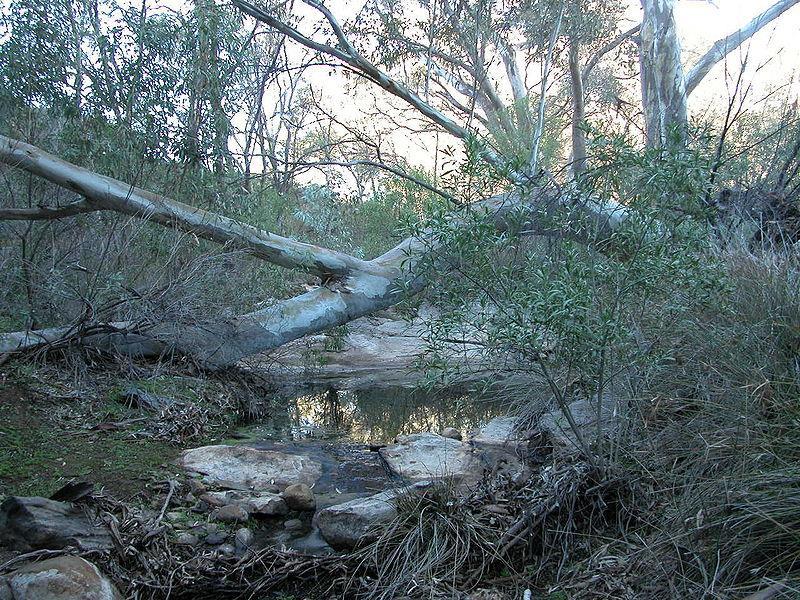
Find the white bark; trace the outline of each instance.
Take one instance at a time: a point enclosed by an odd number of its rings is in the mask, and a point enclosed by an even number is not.
[[[585,171],[587,167],[587,147],[586,134],[583,128],[585,121],[585,98],[583,73],[580,67],[580,41],[573,35],[570,39],[569,54],[569,67],[572,92],[572,98],[573,108],[571,118],[572,162],[571,167],[573,178],[577,180]]]
[[[275,302],[274,306],[223,322],[155,324],[144,329],[123,322],[87,331],[72,327],[0,335],[1,353],[20,351],[76,335],[83,344],[140,355],[175,352],[191,356],[207,367],[226,367],[245,357],[277,347],[302,336],[322,331],[392,305],[427,285],[417,268],[420,260],[439,259],[440,243],[434,231],[406,239],[384,255],[367,262],[339,252],[284,238],[227,218],[192,207],[73,165],[30,145],[0,136],[0,160],[82,195],[86,201],[60,208],[16,209],[0,211],[0,218],[60,218],[89,210],[111,210],[191,232],[206,239],[241,247],[258,257],[281,266],[309,271],[321,275],[326,284],[294,298]],[[524,232],[585,236],[589,224],[594,242],[605,242],[628,219],[628,209],[615,203],[601,203],[590,199],[573,206],[571,198],[554,197],[540,189],[531,188],[528,177],[511,169],[504,158],[487,148],[480,154],[485,161],[506,173],[519,192],[504,194],[469,206],[466,210],[483,212],[500,230],[507,226],[510,212],[518,225],[521,210],[530,217]],[[313,0],[303,0],[324,14],[339,41],[336,47],[320,43],[242,0],[234,0],[235,6],[305,46],[334,57],[408,103],[454,136],[466,140],[473,136],[357,53],[327,9]],[[578,217],[579,231],[545,231],[538,218],[565,205]],[[451,218],[461,219],[457,211]]]
[[[666,145],[670,135],[676,135],[678,145],[683,144],[688,124],[686,98],[681,49],[674,16],[674,0],[642,0],[644,12],[641,30],[641,44],[640,53],[642,96],[645,119],[647,143],[652,147],[660,147]]]
[[[190,206],[79,167],[26,143],[0,135],[0,162],[25,170],[84,197],[86,201],[58,209],[36,209],[43,219],[46,212],[67,213],[87,212],[91,206],[96,210],[110,210],[178,228],[218,243],[228,243],[275,264],[291,268],[300,268],[323,277],[342,276],[354,271],[371,271],[374,267],[365,261],[346,254],[279,236],[223,216]],[[0,211],[0,219],[30,218],[31,211],[12,209]]]
[[[715,65],[768,24],[796,5],[800,3],[800,0],[782,0],[777,2],[756,17],[745,26],[733,33],[715,42],[709,51],[700,58],[687,74],[685,86],[687,95],[691,93],[708,74]]]

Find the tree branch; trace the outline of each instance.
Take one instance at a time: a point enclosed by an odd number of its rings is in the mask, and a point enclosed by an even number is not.
[[[627,31],[621,33],[599,49],[587,63],[584,67],[581,78],[585,81],[591,72],[605,55],[612,51],[639,32],[642,24],[638,24]]]
[[[686,92],[688,96],[708,74],[714,66],[756,33],[785,12],[800,2],[800,0],[780,0],[756,17],[746,25],[737,31],[715,42],[709,51],[699,59],[686,76]]]
[[[455,137],[464,140],[474,139],[474,135],[467,129],[459,125],[423,100],[415,93],[382,71],[355,50],[351,54],[315,41],[261,9],[254,6],[245,0],[232,0],[233,5],[252,17],[285,34],[299,43],[311,49],[326,53],[337,58],[360,74],[391,94],[403,100]],[[485,145],[480,151],[482,158],[491,165],[509,174],[511,178],[521,182],[527,181],[524,176],[510,172],[506,161]]]
[[[36,208],[8,208],[0,209],[0,220],[54,220],[86,213],[99,211],[103,209],[93,205],[85,200],[81,200],[60,207],[40,206]]]
[[[294,163],[294,165],[312,168],[327,166],[336,166],[348,168],[363,166],[372,167],[389,172],[400,178],[410,182],[457,205],[456,199],[451,195],[418,178],[413,176],[398,168],[393,167],[384,163],[368,160],[356,160],[346,161],[324,160],[322,161],[311,161],[307,162],[299,161]]]
[[[374,272],[375,267],[368,262],[346,254],[279,236],[220,215],[205,211],[87,170],[58,158],[34,146],[0,135],[0,161],[39,176],[57,185],[82,195],[87,201],[80,207],[91,206],[95,210],[111,210],[185,231],[218,243],[228,243],[253,255],[280,266],[308,271],[326,277],[346,275],[354,271]]]

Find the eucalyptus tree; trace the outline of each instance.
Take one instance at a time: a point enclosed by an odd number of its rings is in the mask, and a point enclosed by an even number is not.
[[[303,335],[332,327],[393,304],[406,295],[421,290],[426,281],[413,269],[416,262],[429,256],[437,244],[435,233],[411,237],[378,258],[367,261],[339,252],[287,239],[85,170],[30,145],[7,138],[0,138],[0,160],[42,177],[83,197],[65,206],[2,210],[0,218],[25,220],[63,218],[81,213],[110,210],[188,231],[200,237],[242,248],[259,258],[290,268],[301,269],[320,277],[322,285],[308,292],[239,318],[215,323],[182,324],[171,323],[155,324],[145,330],[129,331],[130,324],[120,323],[108,325],[117,335],[92,336],[95,343],[127,346],[133,341],[139,350],[143,334],[156,345],[191,354],[210,365],[226,365],[246,355],[269,349]],[[477,154],[512,183],[527,188],[524,194],[513,192],[488,199],[470,209],[488,213],[497,227],[510,228],[509,216],[524,208],[532,209],[531,218],[545,205],[565,201],[531,185],[530,175],[518,169],[517,164],[477,138],[472,130],[451,119],[360,53],[334,16],[321,4],[309,1],[329,28],[334,41],[330,42],[323,30],[306,34],[290,24],[287,15],[270,13],[243,2],[236,6],[286,38],[358,73],[419,112],[443,130],[475,147]],[[598,219],[601,235],[609,236],[624,220],[626,211],[618,205],[602,205],[590,202],[575,209]],[[76,332],[74,328],[8,334],[2,338],[2,350],[16,350]],[[540,228],[533,222],[530,229]]]
[[[491,171],[503,193],[471,204],[445,218],[454,226],[471,227],[477,214],[500,230],[581,238],[608,252],[626,237],[617,235],[636,212],[612,200],[566,194],[543,188],[536,169],[537,138],[541,136],[547,85],[540,87],[538,102],[532,102],[520,57],[534,47],[546,74],[569,36],[567,6],[562,3],[549,3],[548,28],[539,29],[531,19],[518,19],[514,10],[494,18],[488,4],[438,4],[444,23],[439,30],[432,5],[427,28],[374,10],[371,14],[397,30],[398,46],[389,45],[394,36],[364,37],[364,21],[342,24],[326,6],[316,0],[302,1],[318,17],[315,21],[292,12],[289,5],[262,8],[244,0],[234,0],[235,7],[288,42],[310,51],[322,63],[343,68],[379,88],[431,122],[437,129],[464,142],[467,152]],[[445,260],[443,243],[435,230],[423,230],[377,258],[365,260],[341,252],[292,240],[83,169],[24,142],[0,136],[0,160],[70,190],[82,198],[65,205],[7,209],[0,211],[0,218],[21,220],[58,219],[89,212],[114,211],[187,231],[203,238],[243,249],[259,259],[319,276],[319,287],[241,317],[211,322],[147,324],[107,323],[101,335],[95,327],[90,335],[76,327],[21,332],[0,336],[0,351],[14,351],[75,334],[86,343],[141,352],[174,351],[190,354],[209,366],[226,366],[245,356],[273,348],[303,335],[324,330],[391,305],[425,287],[426,277],[416,266],[424,262]],[[511,100],[503,103],[497,80],[491,75],[503,68]],[[598,42],[598,51],[618,47],[616,31]],[[421,59],[419,69],[405,78],[414,57]],[[443,91],[437,96],[430,91],[434,85]],[[526,36],[526,26],[540,37]],[[517,8],[543,6],[534,2]],[[445,48],[438,40],[454,42]]]
[[[642,100],[647,142],[650,146],[662,146],[672,141],[678,146],[684,145],[688,124],[687,97],[711,71],[713,67],[763,28],[800,2],[800,0],[779,0],[738,30],[715,42],[711,47],[690,69],[686,70],[682,59],[680,42],[674,15],[676,0],[642,0],[643,16],[640,38]]]

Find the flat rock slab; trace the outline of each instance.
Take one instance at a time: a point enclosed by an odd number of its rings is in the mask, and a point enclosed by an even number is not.
[[[396,443],[380,449],[380,453],[390,469],[396,474],[411,482],[428,481],[450,477],[457,483],[471,483],[476,481],[482,476],[484,464],[479,456],[475,454],[470,446],[456,439],[448,438],[432,433],[422,433],[398,437]]]
[[[12,549],[27,551],[42,549],[61,549],[72,545],[83,551],[94,550],[104,550],[112,547],[112,542],[108,530],[101,525],[94,524],[86,515],[83,510],[69,503],[56,501],[39,497],[24,497],[10,496],[0,506],[0,543]]]
[[[0,599],[19,600],[121,600],[122,597],[112,583],[91,563],[80,557],[65,555],[26,565],[15,571],[6,577],[0,577]]]
[[[283,488],[296,483],[302,483],[311,486],[320,478],[323,469],[320,462],[308,456],[298,455],[272,450],[259,450],[245,446],[216,445],[200,447],[183,452],[180,463],[185,469],[205,475],[209,483],[223,487],[233,487],[256,490],[271,490],[276,487]]]

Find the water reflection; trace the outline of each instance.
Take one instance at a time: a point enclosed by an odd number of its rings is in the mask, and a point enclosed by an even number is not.
[[[383,443],[392,441],[397,435],[427,431],[438,431],[445,427],[455,427],[465,432],[484,424],[493,417],[504,413],[503,407],[492,401],[463,391],[443,390],[412,390],[404,388],[384,388],[369,390],[348,390],[340,391],[332,389],[297,396],[289,402],[289,416],[291,431],[293,439],[312,438],[345,438],[356,442],[371,443]]]

